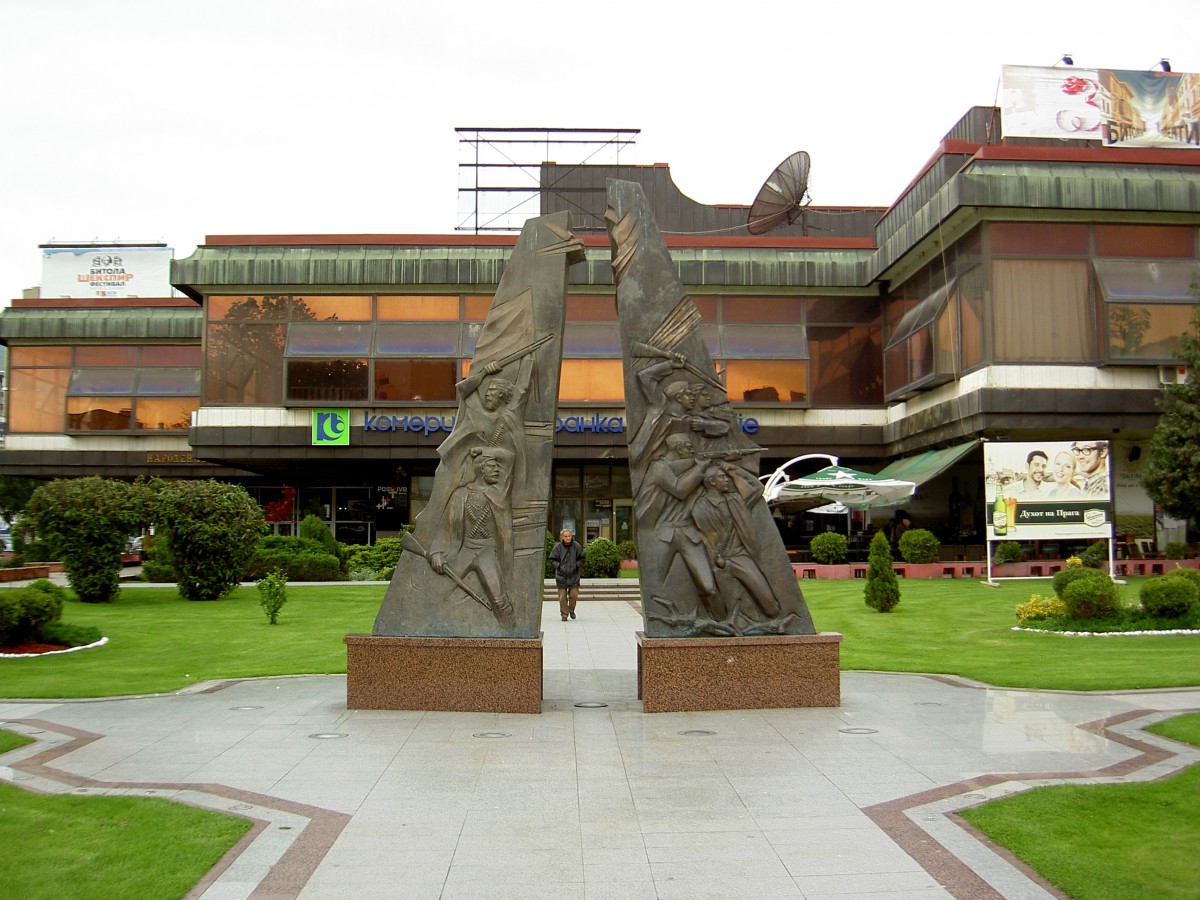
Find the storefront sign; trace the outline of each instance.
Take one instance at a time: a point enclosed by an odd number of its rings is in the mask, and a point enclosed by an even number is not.
[[[392,415],[365,413],[362,431],[377,432],[402,432],[429,435],[437,433],[450,433],[454,428],[456,416],[405,414]],[[626,432],[623,416],[589,415],[572,415],[556,418],[555,432],[580,433],[601,433],[620,434]],[[738,423],[741,431],[748,434],[756,433],[759,428],[759,420],[752,418],[743,418],[739,416]],[[314,419],[314,436],[316,427]]]
[[[349,409],[313,409],[312,414],[312,435],[311,440],[312,446],[346,446],[350,444]]]
[[[985,491],[988,539],[992,541],[1106,538],[1111,535],[1112,507],[1109,442],[1101,440],[1078,440],[1025,443],[988,443],[984,445]]]

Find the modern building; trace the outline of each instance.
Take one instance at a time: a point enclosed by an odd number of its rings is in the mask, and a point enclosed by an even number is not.
[[[747,207],[697,205],[676,188],[665,165],[542,166],[541,211],[571,210],[588,258],[571,270],[553,487],[554,520],[590,537],[633,537],[614,289],[602,219],[606,177],[642,183],[685,287],[703,315],[705,336],[745,430],[764,448],[763,473],[804,452],[835,454],[844,464],[874,472],[901,458],[923,457],[915,472],[922,486],[907,510],[915,522],[954,542],[983,543],[982,441],[1102,439],[1109,442],[1118,514],[1153,512],[1136,475],[1164,381],[1181,377],[1173,354],[1198,304],[1191,287],[1200,266],[1200,154],[1183,149],[1112,147],[1102,142],[1004,136],[999,108],[974,108],[949,132],[895,203],[879,208],[802,207],[793,222],[757,237],[746,230]],[[172,262],[169,282],[185,296],[16,299],[0,319],[0,342],[8,347],[8,426],[0,473],[45,478],[79,475],[213,477],[242,482],[265,504],[280,500],[285,485],[299,492],[277,529],[314,511],[345,541],[370,541],[409,522],[428,499],[439,444],[453,424],[455,394],[515,237],[506,234],[210,236],[190,257]],[[808,516],[780,522],[789,545],[827,525]]]

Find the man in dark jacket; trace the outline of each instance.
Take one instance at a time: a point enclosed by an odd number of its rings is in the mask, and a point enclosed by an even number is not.
[[[576,618],[575,610],[578,597],[581,566],[584,554],[581,546],[573,540],[572,530],[564,529],[561,533],[561,538],[552,549],[549,559],[555,574],[561,616],[563,621]]]

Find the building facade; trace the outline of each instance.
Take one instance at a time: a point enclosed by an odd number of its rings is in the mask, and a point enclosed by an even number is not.
[[[1155,425],[1162,382],[1179,377],[1173,353],[1198,304],[1191,287],[1200,266],[1200,153],[1003,138],[997,109],[975,108],[950,132],[898,200],[888,208],[807,207],[799,221],[759,237],[745,231],[746,207],[701,207],[676,189],[665,166],[544,166],[543,212],[572,209],[588,258],[571,270],[553,483],[554,523],[618,541],[633,537],[616,311],[607,240],[601,232],[605,177],[642,182],[685,287],[703,315],[704,333],[744,429],[764,448],[763,473],[804,452],[835,454],[844,464],[875,472],[898,458],[929,454],[920,489],[908,509],[915,522],[954,542],[983,541],[982,440],[1108,440],[1118,514],[1154,511],[1136,478],[1139,456]],[[8,347],[8,425],[0,473],[42,478],[82,475],[212,477],[241,482],[276,513],[281,532],[310,512],[323,517],[342,541],[369,542],[411,521],[429,497],[439,444],[453,425],[455,382],[463,377],[514,238],[508,235],[211,236],[190,257],[172,262],[170,279],[182,298],[22,298],[0,317],[0,341]],[[791,516],[780,524],[790,545],[826,523]],[[345,423],[324,434],[317,421]],[[282,512],[285,485],[297,493]]]

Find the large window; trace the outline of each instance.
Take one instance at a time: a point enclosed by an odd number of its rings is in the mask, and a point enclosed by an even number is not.
[[[1197,301],[1190,287],[1200,278],[1200,263],[1193,261],[1169,260],[1153,261],[1142,259],[1097,259],[1094,263],[1098,284],[1103,300],[1103,317],[1108,360],[1112,362],[1171,363],[1175,361],[1180,336],[1189,329]]]
[[[1094,360],[1094,313],[1089,298],[1089,276],[1087,260],[993,260],[992,281],[993,339],[995,359],[1001,362],[1089,362]]]
[[[191,415],[199,406],[200,368],[200,347],[183,345],[122,345],[72,347],[11,347],[11,368],[9,429],[15,433],[37,433],[184,430],[190,426]]]

